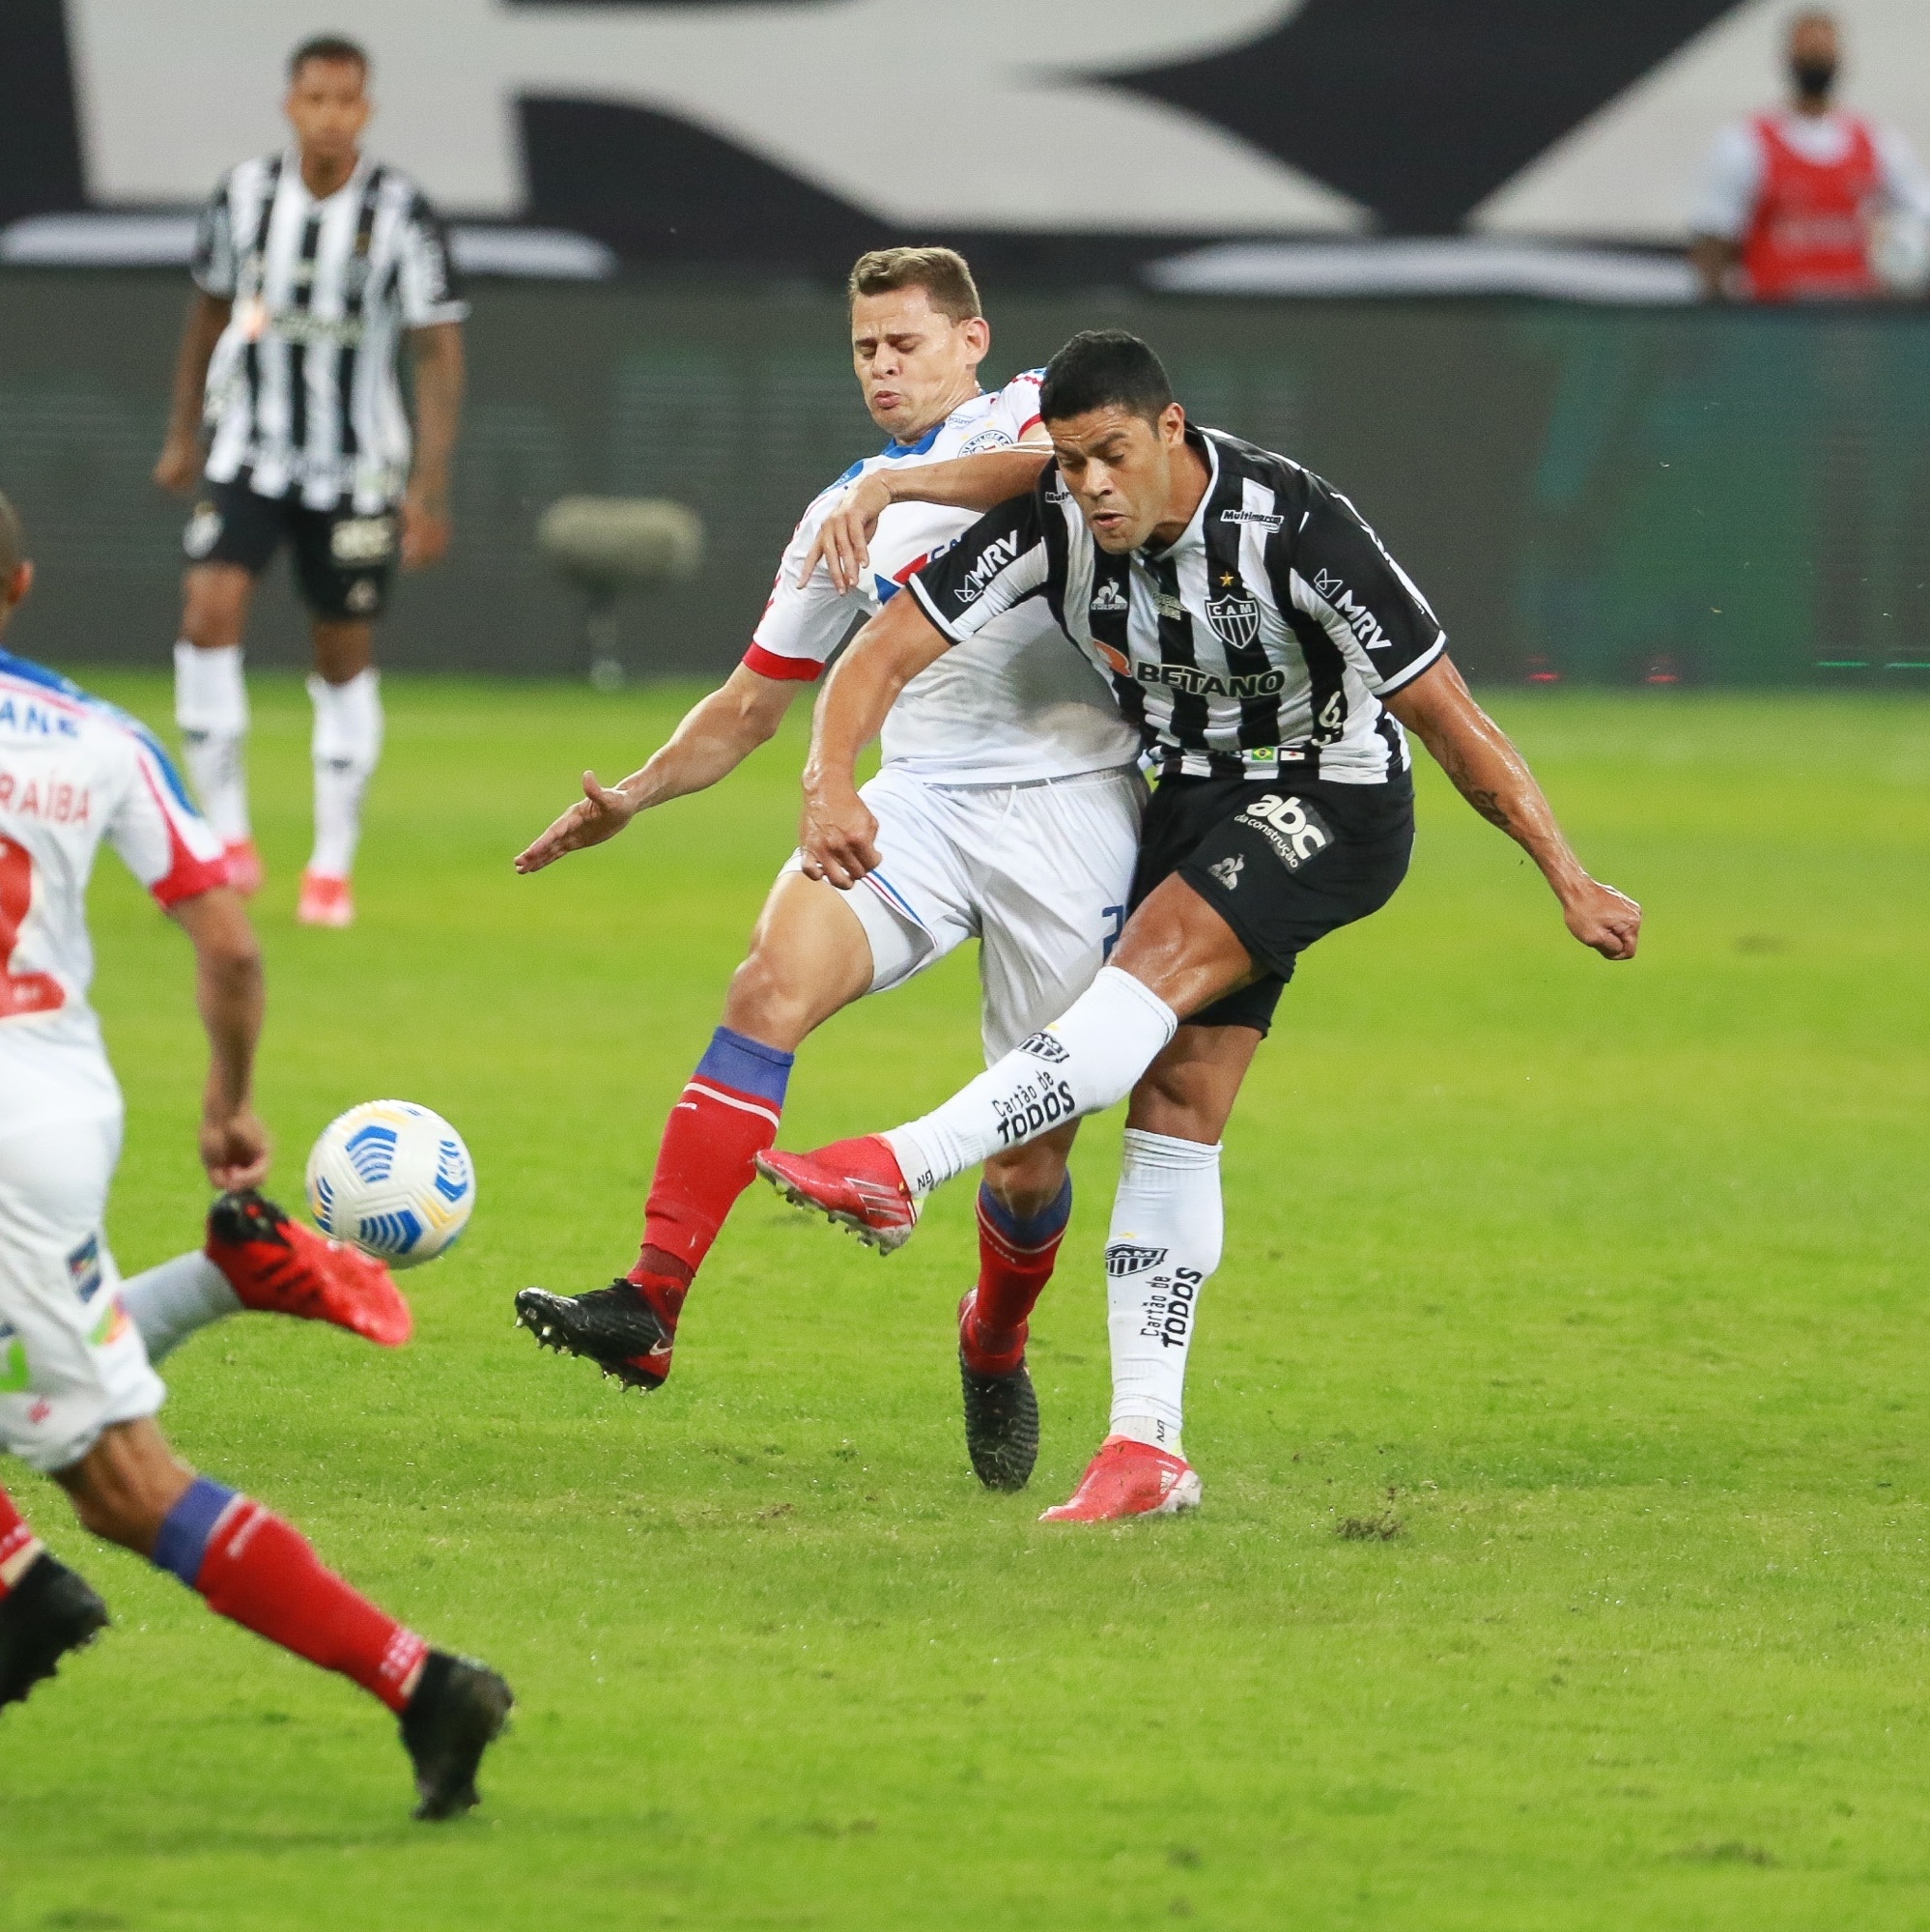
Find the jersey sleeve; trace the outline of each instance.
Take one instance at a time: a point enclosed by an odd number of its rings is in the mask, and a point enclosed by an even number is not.
[[[197,222],[190,272],[196,287],[212,298],[231,300],[236,292],[237,280],[232,213],[228,179],[224,177],[201,211]]]
[[[954,644],[976,636],[994,618],[1045,589],[1050,567],[1038,491],[993,508],[958,539],[957,543],[910,580],[910,586],[931,622]]]
[[[842,482],[820,497],[797,527],[783,554],[770,597],[743,661],[749,668],[771,679],[815,680],[852,625],[868,608],[861,591],[837,592],[821,561],[803,585],[796,580],[824,518],[842,493]]]
[[[106,832],[107,839],[131,872],[162,907],[169,907],[229,882],[228,867],[219,838],[192,806],[174,765],[160,746],[142,728],[130,723],[126,727],[132,771]]]
[[[1041,421],[1038,402],[1043,374],[1042,368],[1014,375],[999,393],[990,420],[1016,443]]]
[[[1930,223],[1930,175],[1906,137],[1893,128],[1878,129],[1875,143],[1882,171],[1884,194],[1890,205],[1919,222]]]
[[[1689,218],[1690,233],[1739,242],[1748,230],[1760,193],[1763,171],[1762,144],[1754,128],[1744,122],[1722,128],[1709,150]]]
[[[465,321],[470,309],[463,296],[451,257],[446,228],[427,199],[418,192],[413,195],[403,220],[398,245],[398,287],[403,323],[411,329]]]
[[[1384,697],[1415,679],[1446,650],[1446,635],[1429,602],[1345,495],[1310,473],[1307,501],[1297,531],[1284,530],[1286,558],[1274,561],[1275,596],[1319,622],[1371,689]],[[1288,564],[1283,584],[1278,561]]]

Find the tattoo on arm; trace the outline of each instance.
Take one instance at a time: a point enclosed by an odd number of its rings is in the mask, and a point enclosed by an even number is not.
[[[1518,837],[1514,817],[1500,794],[1491,788],[1477,783],[1461,751],[1450,741],[1445,741],[1437,748],[1431,747],[1457,788],[1480,815],[1511,837]]]

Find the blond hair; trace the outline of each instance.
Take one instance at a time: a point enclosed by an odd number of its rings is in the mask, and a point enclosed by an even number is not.
[[[869,251],[858,259],[848,280],[848,296],[854,300],[861,296],[874,296],[911,288],[923,289],[932,308],[958,324],[984,314],[976,283],[965,258],[951,248],[936,247],[894,247]]]

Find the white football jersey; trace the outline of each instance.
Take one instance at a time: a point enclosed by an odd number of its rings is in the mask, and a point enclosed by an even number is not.
[[[86,892],[95,857],[105,839],[163,908],[228,882],[221,843],[194,810],[166,753],[140,723],[54,672],[0,649],[0,1135],[49,1111],[89,1112],[100,1100],[105,1070],[99,1023],[87,1000],[95,964],[86,921]]]
[[[900,693],[883,727],[884,762],[942,784],[1008,784],[1131,765],[1139,754],[1138,735],[1124,722],[1103,680],[1068,642],[1041,599],[1012,609],[920,674]],[[1039,370],[972,399],[914,444],[889,443],[880,454],[856,464],[810,503],[788,547],[744,663],[766,677],[815,679],[855,622],[874,614],[920,568],[951,548],[979,519],[974,512],[917,502],[894,504],[883,513],[870,546],[868,582],[848,593],[837,592],[822,563],[803,586],[796,577],[825,517],[859,477],[896,465],[931,463],[1015,446],[1038,418]]]

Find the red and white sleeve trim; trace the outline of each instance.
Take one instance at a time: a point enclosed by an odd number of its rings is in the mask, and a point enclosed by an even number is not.
[[[184,840],[161,786],[156,781],[143,760],[142,775],[151,791],[169,839],[169,864],[167,871],[148,887],[153,898],[165,909],[231,882],[226,854],[208,856],[195,853]]]
[[[749,646],[742,661],[745,666],[760,675],[777,680],[810,681],[820,676],[824,668],[823,662],[804,658],[786,657],[771,652],[753,640]]]

